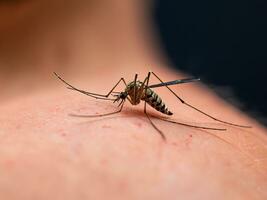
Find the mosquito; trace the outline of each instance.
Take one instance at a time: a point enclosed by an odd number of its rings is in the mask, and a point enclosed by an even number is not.
[[[152,90],[152,88],[165,87],[183,104],[200,113],[216,121],[233,126],[244,128],[252,128],[249,126],[241,125],[221,120],[210,115],[190,104],[185,101],[174,92],[169,86],[174,85],[180,84],[189,83],[200,81],[200,78],[192,78],[180,79],[172,81],[167,82],[163,82],[161,78],[156,74],[151,70],[147,75],[143,81],[138,80],[138,74],[135,74],[133,81],[127,84],[123,77],[117,82],[107,94],[100,94],[94,93],[79,89],[67,82],[56,73],[54,72],[55,76],[64,83],[66,84],[68,89],[76,91],[96,99],[106,100],[120,103],[118,105],[119,109],[116,111],[108,113],[95,115],[85,115],[87,116],[79,115],[74,115],[72,116],[89,117],[101,117],[116,114],[121,112],[127,99],[132,105],[138,105],[142,101],[144,101],[144,112],[146,116],[151,124],[160,135],[164,141],[166,138],[164,133],[155,125],[150,116],[147,112],[146,105],[148,104],[157,111],[169,116],[173,114],[168,108],[161,98],[157,93]],[[218,128],[214,128],[201,126],[191,125],[183,123],[177,122],[162,118],[158,119],[168,122],[190,127],[202,129],[215,130],[220,131],[224,131],[227,129]],[[115,88],[122,82],[125,86],[125,89],[121,92],[114,92]],[[150,85],[149,86],[149,82],[151,74],[161,83]],[[110,98],[111,95],[114,98]]]

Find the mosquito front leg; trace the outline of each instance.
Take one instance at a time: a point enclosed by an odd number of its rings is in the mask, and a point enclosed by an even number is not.
[[[148,81],[148,76],[147,76],[142,83],[139,90],[141,91],[138,93],[137,99],[141,99],[141,97],[143,93],[144,88],[146,87],[145,92],[146,95],[147,87],[148,86],[144,86],[146,85],[144,84],[149,85],[145,83]],[[149,75],[150,77],[150,74]]]
[[[146,110],[146,100],[144,103],[144,112],[151,124],[158,132],[161,136],[164,141],[166,141],[166,138],[162,131],[154,124]],[[148,87],[149,81],[149,80],[151,72],[149,72],[148,75],[143,83],[147,82],[146,83],[145,90],[145,95]]]
[[[212,119],[216,121],[230,125],[231,125],[244,128],[251,128],[251,126],[240,125],[232,123],[218,119],[206,113],[195,107],[191,105],[186,102],[181,98],[170,88],[166,85],[164,85],[173,95],[180,100],[180,102],[189,107],[195,110]],[[150,72],[162,83],[164,83],[154,72]]]
[[[55,76],[59,79],[64,83],[70,87],[66,87],[69,89],[71,89],[77,91],[86,95],[97,99],[113,100],[115,99],[107,99],[109,96],[118,85],[122,80],[126,87],[126,82],[124,78],[121,78],[113,87],[109,92],[105,95],[94,93],[89,92],[82,90],[79,89],[73,86],[67,82],[56,73],[54,71]]]
[[[138,74],[135,74],[134,83],[134,97],[133,99],[134,103],[135,106],[136,102],[137,98],[136,100],[137,94],[137,90],[136,83]]]

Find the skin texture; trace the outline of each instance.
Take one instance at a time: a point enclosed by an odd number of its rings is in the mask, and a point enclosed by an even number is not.
[[[153,118],[154,123],[166,134],[167,142],[163,141],[144,115],[141,107],[131,107],[128,103],[120,114],[103,118],[76,118],[67,116],[72,113],[79,114],[93,114],[110,112],[118,108],[109,102],[98,101],[79,94],[66,90],[62,87],[37,94],[24,99],[8,103],[2,108],[1,123],[1,166],[0,179],[1,196],[5,199],[78,199],[94,198],[129,199],[143,198],[156,199],[173,199],[177,197],[191,199],[208,199],[212,198],[221,199],[264,199],[266,195],[266,138],[261,128],[255,123],[247,119],[212,95],[205,89],[187,85],[179,88],[180,93],[196,105],[209,105],[207,111],[212,114],[218,116],[222,113],[228,120],[253,125],[252,129],[247,130],[218,124],[184,107],[174,98],[165,91],[161,92],[162,96],[169,104],[175,114],[173,118],[177,121],[192,124],[228,128],[225,132],[199,130],[165,122]],[[97,91],[101,90],[100,86],[88,81],[89,85]],[[108,77],[106,83],[112,83],[112,77]],[[204,96],[201,101],[197,100],[197,96]],[[148,111],[156,116],[156,112]]]
[[[0,50],[5,57],[5,64],[2,68],[1,88],[3,92],[0,108],[0,199],[169,199],[267,199],[267,169],[267,146],[266,129],[216,96],[205,86],[200,83],[185,84],[171,87],[186,101],[206,112],[221,119],[240,124],[251,125],[253,129],[243,129],[218,123],[183,105],[165,88],[155,89],[174,114],[169,118],[178,122],[211,127],[224,128],[228,131],[206,131],[170,123],[157,119],[165,116],[148,107],[148,111],[157,127],[162,130],[167,139],[165,143],[143,113],[143,104],[132,106],[127,102],[122,112],[113,116],[98,118],[80,118],[68,116],[71,114],[99,114],[111,112],[118,109],[116,105],[106,101],[96,100],[73,91],[65,89],[65,85],[56,78],[52,72],[56,71],[76,87],[90,91],[105,94],[123,76],[127,81],[131,82],[138,71],[140,81],[144,79],[150,69],[166,81],[188,77],[166,67],[161,55],[146,38],[149,31],[142,25],[133,20],[127,23],[120,19],[137,19],[144,13],[134,14],[139,8],[129,0],[127,4],[131,12],[124,12],[118,7],[111,14],[119,26],[109,31],[116,36],[106,39],[111,43],[97,43],[96,38],[106,30],[106,26],[97,25],[109,22],[111,16],[102,16],[98,13],[83,20],[87,13],[84,2],[77,3],[75,9],[70,6],[72,1],[59,11],[56,3],[46,7],[51,9],[50,15],[39,14],[38,6],[43,7],[42,3],[30,10],[36,21],[46,22],[42,31],[51,26],[51,33],[40,36],[34,31],[31,36],[32,41],[40,41],[20,50],[20,45],[12,44],[10,48],[15,49],[13,57],[5,51],[5,45],[0,46]],[[62,61],[53,54],[44,54],[63,44],[70,48],[68,59],[64,68],[57,67]],[[69,16],[70,25],[54,26],[49,17],[59,13],[65,17]],[[77,43],[77,34],[87,30],[85,24],[94,24],[92,19],[99,19],[95,26],[95,33],[91,33],[86,37],[80,36]],[[116,34],[123,32],[118,28],[126,23],[133,30],[121,35],[119,39],[124,38],[125,42],[118,48]],[[25,42],[28,36],[22,35],[28,28],[21,28],[17,41]],[[53,44],[63,38],[61,29],[68,32],[68,40]],[[135,31],[138,26],[143,32],[137,37]],[[15,32],[10,21],[9,32]],[[115,14],[121,12],[125,14],[125,18]],[[76,22],[73,16],[83,16]],[[153,76],[150,83],[158,83]],[[94,44],[100,49],[92,51]],[[9,40],[7,33],[3,42]],[[125,88],[121,84],[117,91]],[[27,65],[31,61],[37,65]],[[23,69],[21,73],[15,73],[21,68]],[[117,2],[110,1],[110,6]],[[52,18],[62,22],[60,18]]]

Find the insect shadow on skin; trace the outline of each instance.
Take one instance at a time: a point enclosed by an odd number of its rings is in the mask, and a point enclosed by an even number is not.
[[[73,86],[67,82],[56,73],[54,72],[55,76],[59,79],[66,84],[68,89],[76,91],[96,99],[111,101],[114,103],[118,102],[119,110],[112,112],[103,114],[93,115],[76,115],[72,114],[71,116],[82,117],[101,117],[116,114],[121,112],[123,108],[125,101],[127,100],[133,105],[138,105],[142,101],[144,101],[144,112],[150,123],[161,136],[163,140],[166,140],[164,133],[155,125],[150,116],[147,112],[146,105],[148,104],[157,111],[169,116],[174,114],[168,109],[166,105],[162,100],[157,93],[152,90],[152,88],[165,87],[183,104],[212,119],[219,122],[233,126],[244,128],[251,128],[251,126],[240,125],[218,119],[208,114],[186,102],[175,93],[169,86],[178,84],[189,83],[198,81],[201,79],[195,78],[180,79],[176,80],[167,82],[163,82],[161,78],[153,72],[151,70],[143,81],[138,81],[138,74],[135,74],[134,80],[127,84],[123,77],[119,79],[119,80],[106,95],[99,94],[85,91],[77,88]],[[169,119],[163,118],[157,118],[167,122],[195,128],[220,131],[224,131],[227,129],[218,128],[214,128],[202,126],[197,126],[173,121]],[[149,82],[151,74],[161,83],[157,84],[149,85]],[[122,82],[125,86],[124,91],[118,92],[114,92],[115,88]],[[110,98],[111,95],[114,98]]]

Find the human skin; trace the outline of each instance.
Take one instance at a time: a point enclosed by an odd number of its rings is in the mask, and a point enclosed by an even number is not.
[[[2,78],[2,83],[9,83],[14,90],[3,90],[0,119],[0,199],[11,199],[266,199],[267,171],[267,147],[266,130],[259,124],[219,98],[205,86],[200,83],[185,84],[171,87],[176,93],[189,103],[214,116],[230,122],[253,126],[249,129],[240,128],[219,123],[183,105],[165,88],[155,89],[175,115],[166,118],[187,124],[228,129],[224,131],[208,131],[170,123],[158,119],[165,116],[148,107],[148,113],[153,115],[153,121],[166,137],[165,142],[143,114],[143,103],[137,106],[126,103],[121,113],[111,116],[96,118],[82,118],[69,116],[72,114],[99,114],[111,112],[119,108],[111,102],[96,100],[77,92],[66,89],[64,84],[55,77],[52,72],[56,71],[68,81],[77,87],[85,90],[105,94],[123,76],[128,81],[133,80],[136,71],[142,81],[150,69],[167,81],[187,76],[159,65],[163,63],[155,51],[152,56],[146,52],[152,49],[148,44],[128,49],[131,44],[122,45],[126,53],[120,51],[114,47],[111,55],[103,53],[94,56],[90,59],[83,57],[83,51],[87,49],[83,45],[77,56],[72,52],[68,66],[76,64],[77,68],[55,68],[56,64],[51,61],[51,68],[43,69],[51,55],[45,56],[45,63],[38,63],[36,70],[32,73],[33,67],[24,71],[35,74],[35,78],[23,78],[11,82],[10,70],[3,70],[8,78]],[[32,51],[30,47],[21,56],[19,51],[14,55],[20,64],[35,59],[30,57]],[[129,62],[113,59],[122,54],[128,58]],[[44,55],[42,45],[34,56]],[[86,68],[81,66],[91,66],[95,64],[100,68]],[[17,88],[12,86],[25,82],[25,85]],[[48,36],[45,43],[50,45],[51,40]],[[79,50],[71,43],[75,53]],[[108,68],[100,67],[108,62]],[[124,89],[122,84],[116,91]],[[156,83],[156,79],[152,77],[151,82]],[[102,33],[101,26],[96,32]],[[30,85],[30,92],[25,92]]]
[[[74,118],[68,114],[94,114],[111,112],[118,108],[110,102],[98,101],[65,89],[59,81],[58,87],[21,99],[6,103],[1,108],[1,113],[0,189],[1,199],[135,199],[139,198],[152,199],[264,199],[266,195],[266,138],[261,127],[224,103],[204,88],[186,85],[174,89],[195,105],[215,116],[222,117],[229,121],[252,125],[253,129],[245,129],[222,125],[204,117],[185,107],[166,91],[161,92],[163,98],[168,104],[174,116],[170,118],[180,122],[211,127],[227,128],[227,131],[206,131],[169,123],[153,118],[153,122],[163,131],[168,140],[164,141],[150,123],[143,113],[142,107],[132,107],[128,102],[121,113],[113,116],[98,118]],[[104,91],[106,87],[112,85],[117,77],[106,76],[105,84],[98,85],[98,81],[82,80],[94,91]],[[166,80],[171,80],[176,76],[165,69],[156,71],[164,72]],[[154,112],[149,108],[149,113],[159,116]]]

